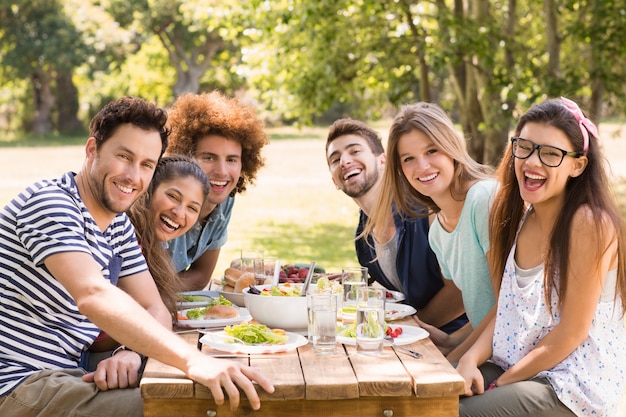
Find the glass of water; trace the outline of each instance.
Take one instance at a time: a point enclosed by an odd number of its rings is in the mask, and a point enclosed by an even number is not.
[[[255,285],[260,285],[264,284],[265,278],[263,271],[263,250],[251,250],[245,249],[241,251],[241,269],[245,272],[250,272],[254,274],[255,278]]]
[[[356,341],[357,353],[369,355],[378,355],[382,353],[383,349],[385,329],[385,303],[386,291],[382,288],[364,286],[357,289],[356,326]]]
[[[341,280],[343,288],[343,301],[342,303],[343,315],[353,317],[356,313],[357,289],[363,287],[367,287],[368,267],[342,267]]]
[[[313,291],[307,292],[308,326],[309,340],[313,346],[315,353],[323,355],[335,354],[336,350],[337,322],[337,296],[329,291],[321,293]]]

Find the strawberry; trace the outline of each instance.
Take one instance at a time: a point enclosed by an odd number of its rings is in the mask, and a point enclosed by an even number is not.
[[[298,277],[301,278],[306,278],[306,277],[308,274],[308,268],[301,267],[298,271]]]

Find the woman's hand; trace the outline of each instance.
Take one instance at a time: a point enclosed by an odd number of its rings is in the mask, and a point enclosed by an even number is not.
[[[465,396],[472,396],[475,394],[484,394],[484,379],[480,371],[477,366],[466,361],[461,360],[458,364],[456,369],[459,374],[464,378],[465,382]]]
[[[444,356],[448,353],[454,348],[452,338],[448,334],[436,327],[426,323],[420,320],[417,315],[412,316],[417,323],[417,324],[424,329],[429,332],[431,341],[437,346]]]

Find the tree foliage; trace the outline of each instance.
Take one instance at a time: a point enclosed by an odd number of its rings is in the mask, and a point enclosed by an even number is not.
[[[144,33],[156,36],[160,42],[176,75],[172,87],[172,92],[174,97],[186,92],[196,92],[200,90],[204,78],[208,72],[219,73],[218,68],[222,66],[229,67],[238,61],[241,45],[246,37],[244,31],[249,10],[245,1],[190,0],[136,0],[130,2],[126,0],[108,0],[107,9],[110,14],[123,25],[127,27],[133,26]],[[237,85],[236,77],[232,77],[226,81]]]
[[[254,100],[269,122],[327,123],[341,116],[371,119],[392,115],[404,103],[421,100],[440,103],[461,126],[475,159],[495,164],[517,115],[529,106],[545,98],[564,95],[579,101],[598,122],[604,114],[623,114],[625,101],[626,7],[623,0],[397,0],[383,2],[375,0],[34,0],[27,2],[0,0],[0,79],[11,77],[31,81],[35,94],[22,105],[33,105],[37,116],[45,103],[57,117],[82,111],[85,118],[105,102],[122,94],[140,95],[165,106],[182,92],[218,89]],[[76,101],[64,100],[65,108],[59,106],[54,89],[60,86],[69,91],[76,82]]]
[[[2,62],[8,74],[32,81],[34,112],[32,124],[34,133],[47,133],[51,131],[53,123],[52,114],[57,99],[55,90],[55,79],[67,81],[67,77],[71,75],[74,69],[81,61],[85,46],[71,21],[65,14],[61,3],[57,0],[39,0],[26,2],[17,2],[3,1],[0,5],[0,14],[3,24],[0,40],[3,49]],[[68,87],[67,83],[62,86]]]

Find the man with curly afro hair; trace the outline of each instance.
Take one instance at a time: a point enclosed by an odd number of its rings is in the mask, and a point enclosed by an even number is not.
[[[253,184],[258,171],[265,163],[260,151],[269,141],[262,122],[255,109],[217,91],[199,94],[186,94],[179,96],[170,109],[168,119],[171,132],[167,154],[181,154],[194,157],[207,175],[210,183],[210,190],[201,212],[198,223],[184,235],[170,241],[168,249],[176,270],[180,275],[185,290],[203,290],[209,283],[221,249],[227,240],[227,227],[230,220],[236,194],[245,191],[248,185]]]

